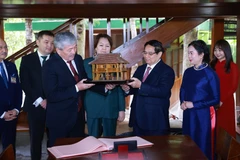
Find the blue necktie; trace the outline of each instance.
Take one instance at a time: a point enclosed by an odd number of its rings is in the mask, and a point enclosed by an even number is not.
[[[3,63],[1,61],[0,66],[1,75],[7,88],[8,88],[8,81],[6,75],[6,73],[3,67]]]

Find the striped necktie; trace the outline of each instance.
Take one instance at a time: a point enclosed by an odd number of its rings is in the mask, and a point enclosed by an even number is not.
[[[5,84],[6,88],[8,88],[8,82],[5,70],[4,69],[3,64],[1,61],[0,66],[1,75]]]
[[[144,82],[148,76],[150,72],[151,68],[152,67],[147,67],[147,70],[143,77],[142,82]]]

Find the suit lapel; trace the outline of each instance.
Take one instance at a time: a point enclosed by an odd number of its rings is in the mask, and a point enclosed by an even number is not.
[[[57,58],[59,63],[59,67],[61,67],[63,72],[67,74],[69,74],[65,76],[67,77],[71,77],[71,79],[75,82],[74,76],[72,74],[65,61],[56,53],[56,58]]]
[[[42,68],[41,67],[41,63],[37,52],[34,52],[33,55],[33,60],[32,58],[33,63],[32,61],[33,66],[31,67],[34,67],[37,73],[40,73],[40,74],[39,74],[41,78],[41,70]]]
[[[81,61],[77,60],[77,55],[75,55],[74,61],[76,65],[77,70],[79,79],[81,79],[80,75],[81,71],[80,64],[79,64],[80,62]]]
[[[145,81],[146,82],[150,81],[157,76],[154,75],[158,74],[159,70],[159,69],[161,66],[163,62],[161,61],[163,60],[159,61],[156,65],[152,70]],[[146,70],[146,67],[145,68]]]

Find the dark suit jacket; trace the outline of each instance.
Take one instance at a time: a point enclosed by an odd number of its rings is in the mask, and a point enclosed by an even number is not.
[[[47,105],[46,122],[47,127],[60,127],[64,125],[67,127],[73,127],[76,122],[78,113],[78,108],[77,104],[79,96],[83,97],[83,91],[76,92],[75,86],[76,82],[66,63],[64,61],[58,54],[54,54],[45,64],[42,69],[43,87],[48,103]],[[83,79],[86,78],[86,74],[84,70],[82,57],[76,54],[74,59],[79,75],[79,79]]]
[[[37,98],[41,97],[44,99],[46,98],[43,91],[42,82],[42,69],[38,54],[37,52],[34,52],[23,57],[21,62],[20,69],[20,76],[21,84],[22,88],[26,95],[23,107],[24,111],[28,111],[27,112],[31,111],[35,109],[35,107],[33,104],[37,99]]]
[[[21,107],[22,101],[22,91],[20,86],[18,74],[15,64],[6,60],[4,60],[5,65],[8,73],[8,88],[6,88],[6,87],[3,80],[1,76],[0,77],[0,116],[6,111],[11,110],[15,108],[19,110],[19,112]],[[0,130],[3,126],[2,127],[4,120],[5,119],[0,119]]]
[[[169,110],[171,91],[172,85],[173,87],[175,77],[173,69],[167,65],[161,60],[156,65],[152,70],[145,81],[146,82],[142,82],[140,89],[136,89],[130,88],[130,94],[135,94],[131,106],[131,110],[129,126],[133,126],[136,122],[140,128],[146,130],[170,130],[169,119]],[[144,72],[148,64],[144,64],[146,65],[139,66],[133,76],[141,80],[143,79]]]

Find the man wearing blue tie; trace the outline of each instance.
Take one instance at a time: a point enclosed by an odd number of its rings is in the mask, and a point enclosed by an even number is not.
[[[22,91],[19,83],[19,79],[17,70],[15,64],[4,59],[7,57],[8,52],[8,48],[6,43],[4,40],[0,39],[0,133],[3,150],[7,148],[8,145],[12,144],[15,151],[16,130],[17,115],[18,115],[21,106],[22,100]]]

